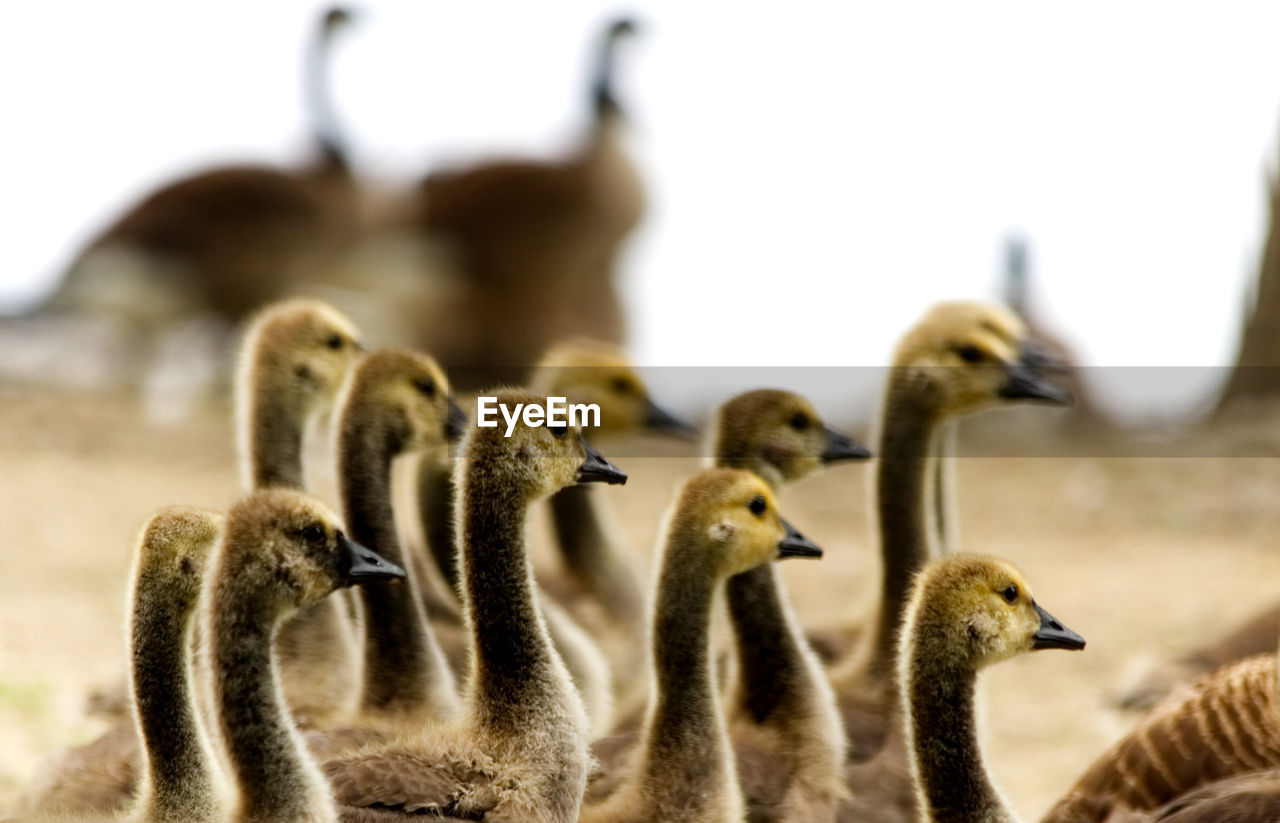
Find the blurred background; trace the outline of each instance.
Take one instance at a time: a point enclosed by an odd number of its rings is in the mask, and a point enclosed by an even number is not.
[[[1280,114],[1280,55],[1273,46],[1280,10],[1262,1],[1214,8],[1151,2],[1074,4],[1069,8],[1012,2],[867,4],[799,3],[782,11],[720,3],[635,2],[625,7],[586,0],[542,5],[482,2],[446,7],[404,2],[367,2],[334,38],[323,85],[332,101],[331,130],[349,161],[364,223],[344,289],[399,302],[407,293],[436,306],[447,266],[420,253],[430,236],[405,225],[422,176],[503,156],[561,161],[588,137],[592,120],[591,82],[602,28],[621,11],[637,19],[638,33],[619,45],[614,80],[625,123],[618,133],[643,189],[646,208],[614,249],[613,273],[627,321],[618,327],[638,362],[658,366],[842,366],[883,364],[898,333],[936,298],[1001,296],[1009,238],[1026,243],[1029,308],[1086,366],[1111,367],[1086,376],[1103,408],[1131,419],[1177,419],[1205,411],[1234,361],[1269,225],[1268,183]],[[306,0],[185,5],[126,2],[31,4],[0,37],[0,59],[10,111],[3,201],[9,231],[0,253],[0,302],[9,315],[47,302],[87,245],[152,192],[191,173],[234,163],[298,170],[315,160],[306,68],[322,6]],[[45,359],[7,344],[8,370],[47,372]],[[442,322],[423,312],[366,329],[403,338],[402,327]],[[452,365],[487,365],[475,352],[460,352]],[[1181,367],[1133,378],[1136,367]]]

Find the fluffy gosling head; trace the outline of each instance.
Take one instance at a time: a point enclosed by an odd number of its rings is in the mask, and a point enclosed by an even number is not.
[[[240,356],[238,389],[241,415],[248,415],[263,393],[269,393],[275,403],[288,407],[304,417],[326,405],[337,393],[347,372],[361,350],[358,331],[350,321],[328,304],[313,299],[292,299],[267,306],[252,320],[243,338]],[[250,427],[241,425],[242,432]]]
[[[397,451],[411,451],[459,439],[465,429],[466,415],[451,399],[448,380],[436,361],[426,354],[401,349],[387,348],[372,352],[356,365],[345,384],[338,407],[338,415],[344,419],[352,415],[377,424],[371,430],[397,438]]]
[[[607,460],[587,442],[579,426],[532,426],[524,424],[522,416],[509,437],[505,436],[505,426],[489,427],[472,426],[461,451],[476,471],[498,474],[514,482],[518,491],[529,502],[548,495],[563,488],[580,483],[599,482],[624,485],[628,476]],[[546,397],[522,389],[501,389],[484,393],[495,397],[498,405],[514,411],[523,404],[546,408]]]
[[[337,516],[315,498],[297,491],[277,488],[258,491],[247,496],[230,509],[215,563],[219,571],[215,586],[237,588],[252,580],[257,594],[278,618],[317,602],[337,589],[365,583],[405,578],[405,570],[346,537]]]
[[[207,561],[219,537],[224,520],[221,514],[193,508],[174,506],[157,511],[142,525],[137,545],[132,586],[134,602],[168,604],[177,611],[175,619],[191,612],[197,601]],[[162,598],[144,596],[141,590],[146,587],[162,588],[166,595]]]
[[[902,635],[903,646],[919,642],[945,650],[946,658],[963,669],[975,671],[1026,652],[1051,648],[1077,650],[1084,648],[1086,640],[1062,624],[1036,603],[1030,587],[1021,573],[1010,564],[990,556],[963,553],[928,564],[918,575]],[[910,655],[904,652],[899,658],[904,669],[912,664]]]
[[[822,550],[798,532],[782,518],[772,491],[764,481],[752,472],[738,469],[712,468],[703,471],[686,482],[681,489],[671,517],[677,538],[692,538],[698,545],[712,547],[707,556],[717,577],[732,576],[772,561],[792,557],[821,558]]]
[[[1070,405],[1069,392],[1047,380],[1047,373],[1058,369],[1057,365],[1046,362],[1039,351],[1028,339],[1025,324],[1014,314],[1001,306],[965,301],[938,303],[901,339],[893,363],[900,376],[933,391],[949,412],[962,414],[1007,401],[1036,400],[1057,405]]]
[[[866,459],[872,455],[867,449],[852,439],[825,426],[821,418],[805,398],[792,392],[770,389],[759,389],[737,395],[721,406],[716,420],[714,454],[718,465],[749,469],[776,483],[793,481],[804,477],[823,465],[844,460]]]
[[[620,348],[608,343],[582,338],[560,341],[546,352],[536,368],[530,386],[537,392],[551,396],[563,396],[573,403],[597,404],[600,409],[600,425],[596,430],[607,433],[628,433],[645,430],[689,437],[695,433],[693,429],[654,403],[646,386]]]

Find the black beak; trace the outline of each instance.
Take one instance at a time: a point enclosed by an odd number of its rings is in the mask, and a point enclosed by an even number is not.
[[[1052,649],[1081,650],[1085,648],[1086,641],[1079,635],[1066,627],[1054,617],[1033,601],[1033,605],[1040,619],[1040,627],[1033,636],[1033,650]]]
[[[1071,371],[1071,365],[1041,344],[1035,341],[1028,340],[1023,342],[1020,352],[1020,358],[1023,363],[1031,367],[1052,373],[1063,373]]]
[[[402,580],[407,576],[403,568],[387,560],[371,550],[350,540],[344,533],[338,532],[338,542],[342,555],[340,561],[340,574],[343,586],[348,587],[371,582]]]
[[[453,443],[458,441],[463,436],[468,419],[466,413],[450,398],[448,402],[449,406],[447,419],[445,425],[445,437],[448,442]]]
[[[778,544],[778,559],[794,557],[819,558],[823,557],[823,550],[798,532],[791,524],[783,520],[785,534],[783,538]]]
[[[578,470],[577,479],[578,484],[594,482],[623,485],[627,480],[627,474],[612,464],[583,438],[579,435],[579,440],[586,454],[586,458]]]
[[[644,427],[652,431],[671,434],[686,439],[694,439],[698,436],[696,429],[672,415],[657,405],[651,400],[647,400],[646,416],[644,420]]]
[[[826,464],[844,460],[859,460],[871,458],[872,454],[866,447],[840,432],[824,427],[827,440],[826,446],[821,456],[821,461]]]
[[[1014,399],[1037,400],[1055,405],[1069,406],[1073,402],[1072,397],[1067,390],[1049,381],[1039,368],[1022,360],[1007,366],[1007,382],[999,389],[999,396],[1006,399]]]

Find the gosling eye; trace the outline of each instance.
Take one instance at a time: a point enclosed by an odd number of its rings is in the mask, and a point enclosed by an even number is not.
[[[426,397],[431,398],[435,396],[437,389],[436,381],[433,378],[427,377],[425,378],[417,378],[414,382],[414,386],[417,391]]]
[[[312,523],[299,529],[295,532],[298,537],[309,544],[316,545],[327,543],[327,534],[323,526],[318,523]]]
[[[565,425],[548,425],[547,427],[555,438],[562,439],[566,436],[569,428]]]
[[[630,381],[623,377],[616,377],[611,382],[611,387],[614,392],[618,394],[625,395],[630,394],[632,390],[632,385]]]
[[[767,509],[767,505],[763,495],[757,495],[749,501],[748,506],[749,510],[757,517],[762,517]]]
[[[1006,602],[1010,604],[1014,604],[1017,601],[1019,593],[1018,588],[1016,584],[1009,584],[1001,593]]]
[[[971,364],[977,364],[982,362],[986,357],[985,352],[976,345],[969,344],[959,347],[956,351],[960,358],[965,362]]]
[[[332,333],[326,340],[326,344],[330,349],[337,350],[342,349],[345,344],[345,341],[342,335],[338,333]]]
[[[811,423],[809,416],[804,411],[797,411],[792,417],[790,421],[790,426],[797,431],[802,431],[807,429]]]

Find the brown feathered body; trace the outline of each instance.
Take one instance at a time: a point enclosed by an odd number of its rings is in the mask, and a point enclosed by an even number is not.
[[[468,318],[468,328],[450,340],[429,340],[450,367],[480,367],[471,383],[521,380],[535,356],[557,339],[577,334],[618,342],[624,334],[624,317],[614,283],[614,273],[624,242],[643,217],[645,201],[640,179],[621,142],[621,115],[615,115],[597,125],[586,142],[573,156],[559,162],[499,161],[466,170],[433,174],[422,183],[419,225],[427,236],[442,246],[462,276],[461,315]]]
[[[1121,809],[1154,810],[1196,789],[1226,778],[1262,769],[1280,769],[1280,717],[1278,706],[1276,659],[1274,654],[1251,658],[1213,673],[1197,683],[1187,696],[1176,696],[1160,706],[1097,760],[1044,818],[1045,823],[1084,823],[1104,821]]]

